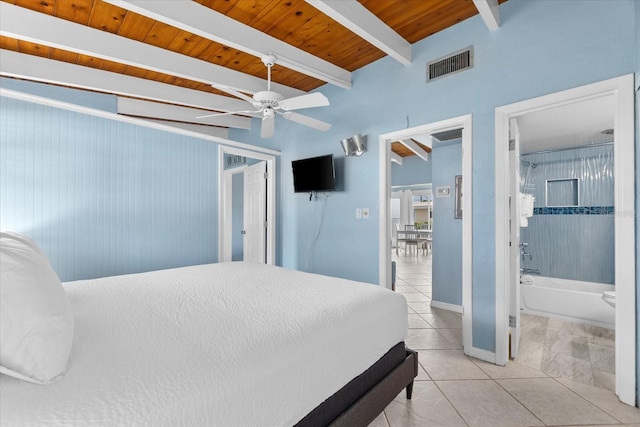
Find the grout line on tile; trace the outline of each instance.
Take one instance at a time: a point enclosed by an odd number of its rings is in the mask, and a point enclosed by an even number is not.
[[[391,423],[387,415],[385,410],[382,411],[384,412],[382,412],[387,424],[387,426],[391,427]]]
[[[465,425],[469,426],[469,425],[465,419],[453,403],[439,386],[437,381],[433,381],[433,383],[438,390],[451,406],[462,421]]]
[[[557,381],[557,378],[552,378],[555,382],[559,384],[563,387],[589,404],[597,408],[606,414],[613,418],[619,423],[623,425],[627,425],[626,424],[613,415],[603,408],[596,403],[589,400],[570,388],[559,381]],[[564,378],[572,381],[579,382],[568,378]],[[562,378],[564,377],[559,377]]]
[[[531,411],[528,406],[527,406],[515,396],[511,393],[505,388],[496,380],[492,379],[497,385],[516,401],[527,411],[544,426],[548,425],[544,422]]]

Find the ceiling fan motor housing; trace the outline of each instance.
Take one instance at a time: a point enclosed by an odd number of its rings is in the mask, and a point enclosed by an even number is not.
[[[271,91],[260,91],[254,94],[253,99],[257,102],[253,104],[258,108],[271,107],[275,109],[279,108],[279,104],[284,98],[283,96],[275,92]]]

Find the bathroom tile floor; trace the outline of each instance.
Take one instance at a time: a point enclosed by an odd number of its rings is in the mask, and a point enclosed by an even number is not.
[[[615,331],[582,323],[569,322],[551,318],[540,317],[526,314],[521,314],[521,334],[519,354],[514,362],[539,370],[549,375],[557,377],[562,377],[611,391],[615,391]]]
[[[582,426],[590,425],[607,426],[640,426],[640,410],[619,402],[613,392],[520,363],[510,362],[505,368],[465,356],[462,351],[462,322],[459,314],[430,307],[431,293],[431,256],[405,256],[401,251],[399,256],[392,256],[397,262],[396,291],[405,295],[408,300],[409,333],[406,344],[419,352],[419,374],[415,382],[412,400],[406,400],[404,391],[369,425],[375,427],[420,426],[530,426],[559,425]],[[585,346],[568,345],[570,354],[581,355],[589,351],[589,344],[605,347],[608,338],[599,331],[584,328]],[[542,325],[531,327],[533,336],[545,336],[548,331],[564,331],[563,325],[547,322],[543,333]],[[561,350],[563,345],[550,341],[549,350]],[[544,345],[539,358],[542,367]]]

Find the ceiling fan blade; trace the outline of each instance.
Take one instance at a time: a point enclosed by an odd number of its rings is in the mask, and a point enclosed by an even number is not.
[[[279,103],[280,108],[286,111],[296,110],[299,109],[326,106],[330,105],[329,101],[321,92],[315,92],[291,98],[289,98],[284,100]]]
[[[228,115],[241,114],[249,114],[261,112],[259,110],[255,111],[256,110],[247,110],[245,111],[228,112],[220,113],[214,113],[206,115],[197,116],[196,119],[200,119],[212,117]]]
[[[273,116],[266,116],[262,118],[261,134],[261,138],[269,138],[273,136],[274,135],[275,127],[275,117]]]
[[[322,131],[326,131],[331,128],[331,124],[294,112],[287,112],[283,114],[284,118],[309,127]]]
[[[246,101],[252,104],[252,106],[255,101],[255,100],[247,95],[246,95],[227,86],[223,85],[214,84],[211,86],[217,89],[230,94]]]

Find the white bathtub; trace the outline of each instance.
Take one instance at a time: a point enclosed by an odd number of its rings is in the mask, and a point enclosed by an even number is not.
[[[602,292],[615,290],[613,285],[553,278],[540,276],[532,276],[533,284],[521,284],[521,309],[523,313],[556,318],[572,321],[577,321],[610,329],[615,329],[615,309],[602,300]]]

